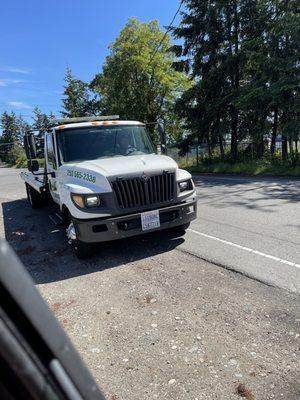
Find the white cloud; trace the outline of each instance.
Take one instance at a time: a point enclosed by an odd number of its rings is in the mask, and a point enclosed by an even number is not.
[[[13,73],[24,74],[30,74],[31,70],[26,68],[10,67],[4,67],[6,68],[1,68],[2,71]]]
[[[1,78],[0,79],[0,86],[2,87],[6,87],[10,85],[26,82],[25,80],[17,79]]]
[[[21,110],[27,109],[28,110],[33,108],[33,107],[23,102],[19,101],[9,101],[11,102],[6,103],[10,106],[16,109],[20,109]]]

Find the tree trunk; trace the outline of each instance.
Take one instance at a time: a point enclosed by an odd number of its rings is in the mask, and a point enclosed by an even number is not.
[[[287,139],[286,135],[282,135],[282,159],[284,159],[284,161],[287,157],[288,152],[287,145]]]
[[[273,156],[275,152],[276,144],[277,133],[278,127],[278,108],[277,106],[274,110],[274,115],[272,131],[271,146],[270,150],[271,156]]]
[[[234,59],[232,80],[232,84],[236,92],[238,90],[240,81],[239,50],[239,20],[237,0],[234,0],[234,16],[233,23],[234,29],[233,33],[234,55]],[[231,122],[231,155],[234,162],[237,161],[238,151],[238,122],[239,112],[234,105],[232,105]]]
[[[293,153],[293,146],[292,139],[290,136],[288,140],[289,146],[289,152],[290,154]]]
[[[221,134],[219,132],[218,138],[220,150],[221,160],[224,160],[225,156],[224,147],[223,138]]]
[[[232,114],[231,127],[231,156],[234,162],[238,161],[237,160],[238,150],[238,117],[235,108]]]
[[[210,139],[209,136],[207,140],[208,152],[209,157],[210,159],[212,155],[211,150],[211,146]]]
[[[261,158],[263,156],[264,150],[264,143],[263,136],[261,136],[261,138],[260,136],[256,145],[256,153],[258,158]]]
[[[196,157],[196,161],[198,167],[199,164],[199,134],[197,137],[197,142]]]

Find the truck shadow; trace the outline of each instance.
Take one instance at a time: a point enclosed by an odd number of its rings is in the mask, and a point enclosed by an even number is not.
[[[33,211],[25,198],[16,200],[2,203],[5,235],[6,240],[10,243],[36,284],[40,284],[58,281],[128,264],[138,260],[144,259],[172,250],[185,241],[169,231],[154,232],[137,237],[94,245],[94,255],[88,260],[78,260],[64,235],[63,227],[54,224],[60,220],[55,215],[57,211],[55,207],[49,206]]]

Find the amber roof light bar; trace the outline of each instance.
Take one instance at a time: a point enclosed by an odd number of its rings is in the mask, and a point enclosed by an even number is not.
[[[101,116],[81,117],[69,118],[55,119],[54,121],[54,125],[62,125],[74,123],[87,122],[102,121],[113,120],[117,120],[119,119],[119,115],[109,115],[107,116]]]

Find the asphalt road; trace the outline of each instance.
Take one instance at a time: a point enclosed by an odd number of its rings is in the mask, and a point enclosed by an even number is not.
[[[217,264],[240,272],[263,282],[300,293],[300,180],[273,178],[253,178],[199,176],[194,178],[197,186],[198,200],[198,218],[192,225],[185,242],[183,248],[189,252]]]
[[[25,199],[24,186],[16,170],[0,168],[0,200],[2,207],[0,214],[0,235],[6,238],[18,254],[41,293],[72,340],[109,400],[141,400],[152,399],[185,400],[215,399],[220,400],[238,400],[244,393],[238,393],[238,386],[245,383],[247,390],[244,394],[248,400],[288,399],[295,400],[300,398],[300,312],[299,279],[299,181],[272,179],[196,177],[199,207],[199,216],[184,237],[177,237],[168,232],[154,233],[131,239],[101,245],[90,260],[80,261],[75,258],[65,239],[60,227],[55,225],[55,209],[49,207],[39,210],[32,210]]]

